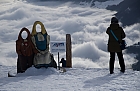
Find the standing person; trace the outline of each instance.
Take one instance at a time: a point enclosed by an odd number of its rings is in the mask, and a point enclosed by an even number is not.
[[[31,40],[31,36],[29,30],[26,28],[22,28],[19,34],[18,39],[17,41],[16,39],[16,53],[18,54],[17,65],[17,73],[22,73],[26,71],[27,69],[28,68],[32,66],[33,64],[34,53],[38,53],[38,52],[35,48]],[[24,39],[22,35],[23,31],[25,31],[27,33],[27,37],[25,38]]]
[[[62,62],[62,67],[66,67],[66,61],[63,57],[60,62],[61,64]]]
[[[121,43],[122,39],[126,37],[124,30],[123,31],[122,27],[120,27],[118,23],[118,19],[116,17],[112,17],[111,19],[111,23],[109,27],[107,28],[106,32],[109,36],[108,45],[108,52],[110,52],[110,59],[109,66],[110,74],[113,74],[114,72],[114,66],[115,58],[115,54],[116,52],[118,57],[121,70],[120,70],[123,74],[125,71],[125,65],[123,56],[122,51],[120,47],[120,45],[117,40],[116,40],[111,32],[112,31]]]

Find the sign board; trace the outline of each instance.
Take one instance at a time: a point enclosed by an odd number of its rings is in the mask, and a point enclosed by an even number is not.
[[[66,42],[58,41],[54,41],[50,42],[50,48],[51,50],[49,51],[54,52],[65,52],[66,50]]]

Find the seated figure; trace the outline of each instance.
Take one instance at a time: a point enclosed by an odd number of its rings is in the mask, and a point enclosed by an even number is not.
[[[40,21],[36,21],[33,26],[32,33],[31,32],[32,38],[31,36],[32,41],[35,46],[35,47],[38,51],[37,55],[36,53],[34,57],[34,62],[33,62],[35,67],[37,68],[46,67],[46,68],[48,67],[52,67],[57,68],[57,66],[52,54],[49,52],[49,49],[50,37],[47,33],[47,32],[44,26]],[[36,26],[38,23],[41,27],[41,32],[37,32],[36,30]]]
[[[66,61],[63,57],[60,62],[61,64],[62,62],[62,67],[66,67]]]

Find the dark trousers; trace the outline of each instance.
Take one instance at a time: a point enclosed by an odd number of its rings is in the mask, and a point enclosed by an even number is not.
[[[32,55],[30,56],[18,55],[17,64],[17,73],[22,73],[26,71],[27,69],[28,68],[32,66],[33,64],[33,57],[35,56]]]
[[[120,67],[122,72],[125,72],[125,65],[122,52],[116,52],[119,60]],[[115,56],[115,52],[110,52],[110,60],[109,65],[110,69],[110,73],[113,73],[114,69]]]

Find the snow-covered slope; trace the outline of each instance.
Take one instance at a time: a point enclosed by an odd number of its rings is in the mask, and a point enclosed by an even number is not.
[[[113,5],[117,5],[121,3],[121,2],[125,0],[108,0],[104,2],[95,1],[94,4],[95,4],[94,7],[100,8],[104,8],[104,9],[108,7],[109,6]]]
[[[3,91],[4,90],[9,91],[139,91],[140,89],[140,78],[139,80],[140,73],[137,71],[132,71],[131,69],[127,69],[126,73],[123,73],[125,74],[119,72],[119,69],[115,69],[115,73],[112,75],[111,76],[108,72],[108,69],[92,68],[68,68],[66,73],[59,73],[56,69],[52,68],[45,69],[45,68],[40,69],[36,69],[32,67],[33,68],[29,68],[25,73],[17,75],[19,76],[17,77],[13,77],[9,78],[5,77],[0,77],[0,90]]]
[[[140,23],[140,7],[139,6],[140,0],[132,0],[134,1],[129,0],[125,0],[118,5],[114,5],[107,8],[107,9],[112,10],[114,10],[118,12],[115,14],[120,20],[123,24],[123,26],[128,26],[132,25],[136,23]]]

